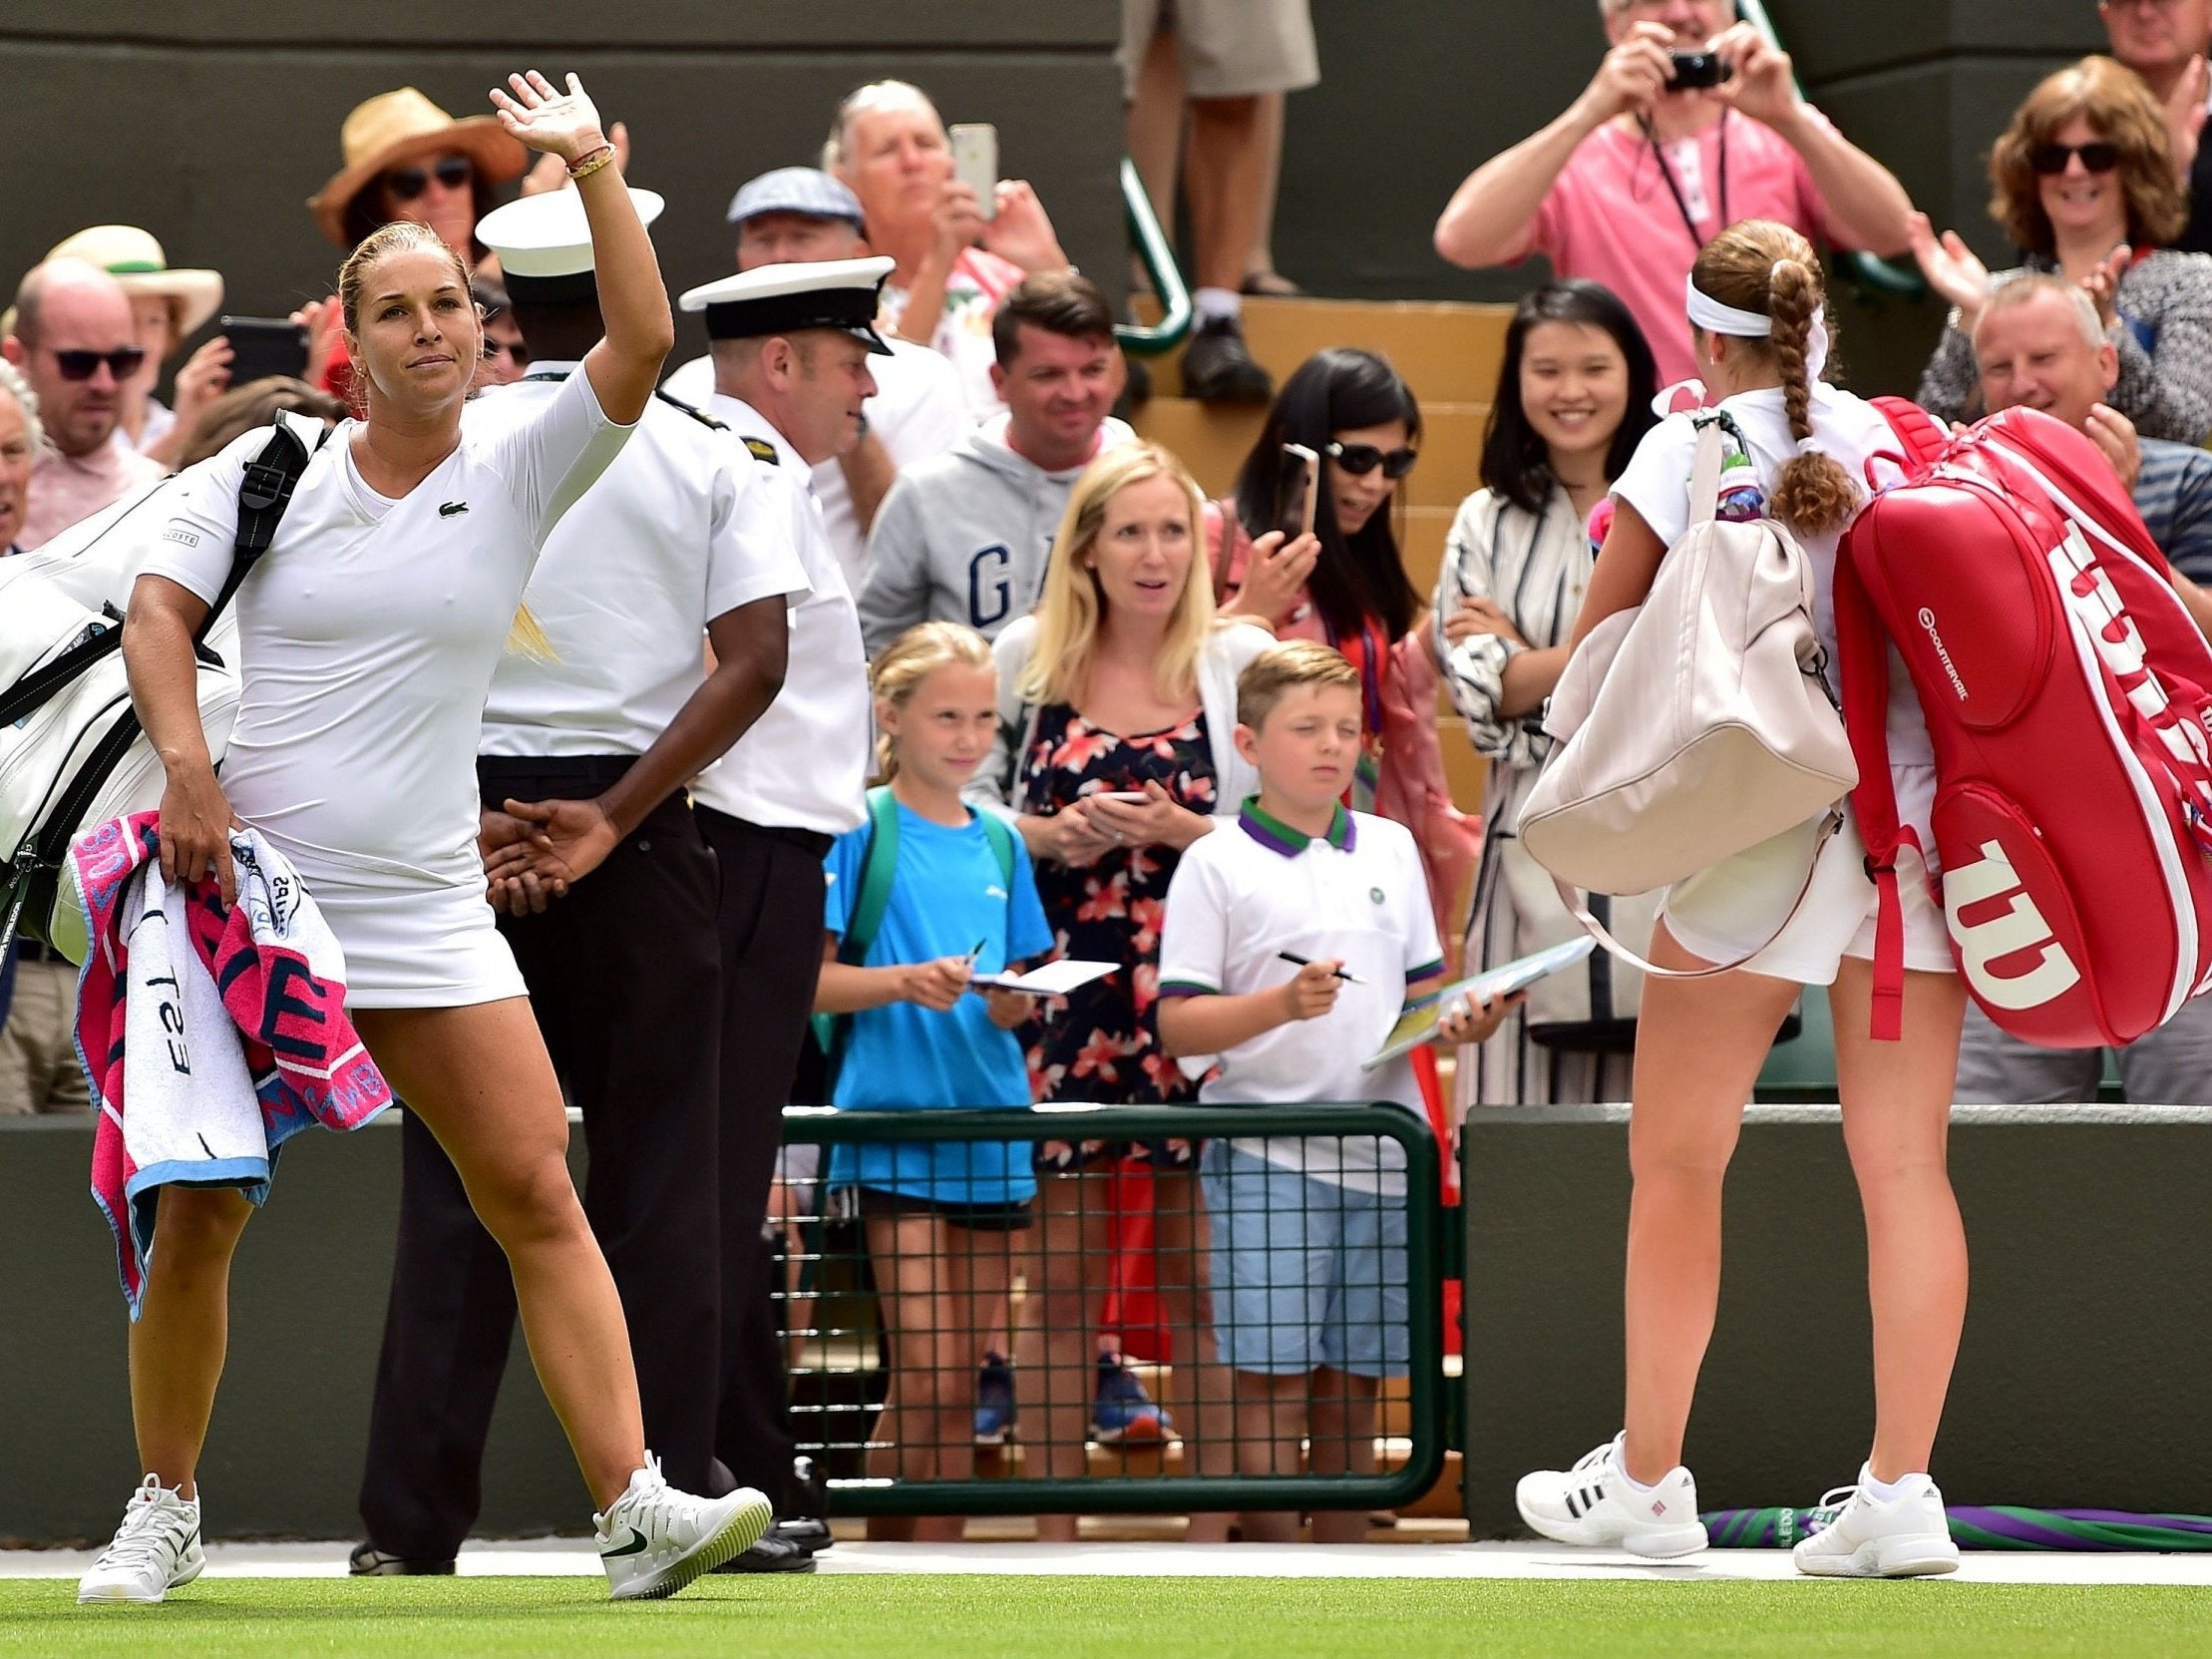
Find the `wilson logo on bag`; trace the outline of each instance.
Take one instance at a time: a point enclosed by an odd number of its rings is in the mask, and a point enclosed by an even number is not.
[[[1895,856],[1907,844],[1943,870],[1939,885],[1955,956],[1972,996],[2003,1031],[2056,1048],[2124,1044],[2158,1026],[2205,986],[2212,958],[2212,650],[2174,593],[2165,562],[2098,448],[2081,433],[2035,410],[2010,409],[1953,439],[1910,403],[1877,400],[1901,442],[1906,479],[1875,495],[1843,539],[1835,585],[1846,722],[1862,775],[1852,802],[1879,891],[1873,1035],[1893,1038],[1900,1029],[1904,961]],[[1932,849],[1898,821],[1885,735],[1892,644],[1916,686],[1936,758]]]

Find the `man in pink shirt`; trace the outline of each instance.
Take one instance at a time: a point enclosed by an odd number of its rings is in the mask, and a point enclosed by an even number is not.
[[[165,468],[137,452],[119,431],[122,386],[144,365],[145,353],[136,343],[133,313],[126,291],[111,273],[79,259],[63,258],[33,266],[18,288],[12,329],[0,343],[0,353],[21,371],[35,395],[50,447],[36,462],[24,525],[16,540],[21,550],[34,549],[64,529],[164,477]]]
[[[1890,254],[1905,249],[1910,199],[1888,170],[1843,139],[1819,112],[1797,98],[1789,58],[1733,17],[1733,0],[1598,0],[1611,48],[1589,86],[1561,116],[1524,142],[1486,162],[1461,185],[1438,221],[1434,243],[1442,256],[1465,267],[1507,265],[1542,251],[1562,276],[1592,278],[1614,288],[1638,318],[1656,354],[1663,383],[1694,374],[1682,299],[1688,269],[1702,244],[1728,224],[1755,217],[1775,219],[1829,244]],[[1672,54],[1709,52],[1726,68],[1728,78],[1711,88],[1679,87]]]

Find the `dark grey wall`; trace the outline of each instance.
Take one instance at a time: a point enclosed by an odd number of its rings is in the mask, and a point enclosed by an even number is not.
[[[2212,1434],[2196,1387],[2212,1360],[2212,1212],[2202,1200],[2212,1175],[2212,1115],[2195,1108],[1961,1107],[1955,1113],[1950,1155],[1972,1255],[1973,1286],[1964,1342],[1932,1469],[1950,1502],[2204,1513],[2212,1509]],[[1578,1456],[1621,1426],[1622,1292],[1628,1181],[1625,1108],[1559,1107],[1473,1112],[1465,1129],[1467,1509],[1477,1537],[1518,1533],[1512,1490],[1521,1473]],[[1865,1241],[1834,1107],[1752,1107],[1727,1181],[1724,1260],[1717,1328],[1702,1373],[1686,1449],[1703,1508],[1804,1505],[1854,1477],[1872,1437]]]
[[[389,1116],[348,1137],[306,1133],[285,1147],[270,1203],[248,1228],[234,1266],[230,1358],[201,1467],[211,1536],[359,1536],[355,1506],[397,1215],[400,1133]],[[10,1379],[0,1427],[0,1547],[106,1538],[140,1472],[132,1442],[126,1351],[128,1325],[110,1233],[86,1190],[93,1132],[85,1120],[0,1118],[0,1376]],[[521,1348],[510,1365],[486,1469],[484,1530],[491,1536],[588,1530],[591,1502]]]
[[[907,0],[643,0],[610,6],[601,0],[486,0],[460,8],[430,0],[390,0],[377,6],[288,6],[217,0],[161,8],[136,0],[15,0],[0,9],[0,83],[23,147],[0,216],[0,289],[65,235],[90,222],[137,222],[156,232],[174,263],[213,265],[226,273],[229,309],[261,315],[330,291],[340,252],[321,238],[302,206],[339,167],[339,123],[361,98],[412,83],[457,116],[489,112],[486,90],[514,67],[579,72],[606,116],[631,126],[634,183],[661,191],[670,205],[654,235],[672,288],[728,272],[731,244],[721,215],[736,185],[765,168],[814,161],[837,99],[863,81],[898,74],[931,90],[948,121],[989,120],[1000,126],[1003,171],[1035,182],[1071,255],[1088,270],[1114,271],[1123,241],[1115,170],[1123,147],[1119,80],[1109,61],[1118,29],[1115,0],[963,0],[957,7]]]
[[[1429,245],[1434,219],[1451,193],[1474,166],[1553,120],[1586,85],[1605,47],[1595,0],[1549,0],[1543,5],[1471,5],[1462,0],[1419,0],[1389,9],[1385,28],[1369,6],[1319,0],[1322,84],[1291,97],[1276,247],[1280,267],[1315,291],[1356,297],[1513,300],[1542,275],[1542,259],[1508,271],[1462,272],[1441,261]],[[1774,0],[1768,8],[1810,94],[1856,142],[1885,163],[1933,217],[1956,226],[1992,259],[2005,252],[1986,214],[1985,154],[2022,95],[2044,72],[2102,43],[2091,0]],[[1935,305],[1885,300],[1878,308],[1847,303],[1840,316],[1846,363],[1861,390],[1911,391],[1942,319]]]

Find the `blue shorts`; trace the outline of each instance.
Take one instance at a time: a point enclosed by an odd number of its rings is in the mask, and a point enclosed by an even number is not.
[[[1405,1198],[1341,1186],[1240,1151],[1224,1139],[1208,1142],[1201,1158],[1202,1188],[1212,1230],[1211,1271],[1215,1330],[1222,1363],[1242,1372],[1286,1376],[1326,1369],[1369,1378],[1402,1376],[1408,1368],[1408,1308]]]

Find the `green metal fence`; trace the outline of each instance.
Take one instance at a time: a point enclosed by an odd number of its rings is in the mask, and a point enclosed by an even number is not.
[[[1383,1103],[786,1112],[786,1166],[772,1208],[784,1229],[783,1313],[798,1448],[825,1474],[835,1512],[877,1515],[1365,1509],[1406,1504],[1433,1485],[1444,1464],[1447,1403],[1443,1377],[1442,1278],[1451,1244],[1438,1195],[1439,1150],[1425,1120]],[[1096,1353],[1111,1254],[1112,1171],[1152,1157],[1157,1292],[1173,1360],[1116,1374]],[[1266,1137],[1302,1137],[1311,1170],[1341,1169],[1337,1180],[1295,1175],[1237,1148]],[[1013,1423],[1004,1441],[978,1445],[976,1409],[1010,1379]],[[1149,1391],[1166,1423],[1121,1399],[1111,1423],[1098,1395],[1106,1383]],[[1364,1190],[1365,1167],[1403,1164],[1403,1200]],[[1322,1345],[1345,1369],[1300,1370],[1317,1312]],[[1008,1203],[1008,1171],[1020,1185],[1042,1152],[1031,1202]],[[1334,1273],[1335,1301],[1306,1300]],[[1390,1427],[1376,1467],[1377,1411]],[[1205,1141],[1194,1166],[1173,1160]],[[1403,1379],[1364,1379],[1400,1365]]]

